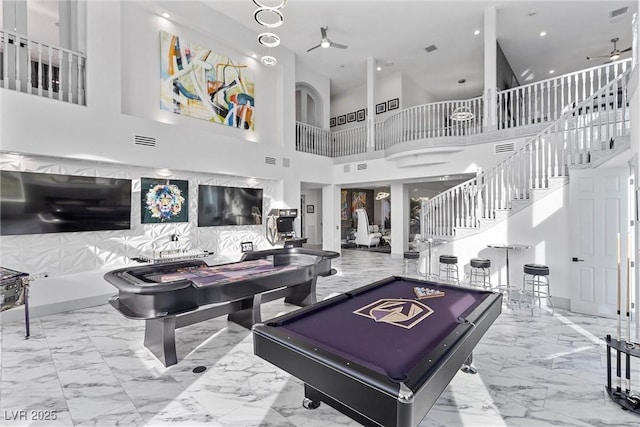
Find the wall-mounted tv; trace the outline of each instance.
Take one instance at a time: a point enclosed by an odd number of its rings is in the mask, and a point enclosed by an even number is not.
[[[198,192],[198,226],[254,225],[262,224],[263,198],[263,190],[256,188],[248,188],[230,187],[206,185],[199,185]]]
[[[68,232],[131,229],[131,180],[123,179],[11,171],[0,171],[0,235],[15,235]]]

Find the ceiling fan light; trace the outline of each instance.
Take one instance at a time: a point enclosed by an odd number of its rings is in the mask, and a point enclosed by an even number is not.
[[[618,52],[614,53],[610,56],[610,58],[613,62],[614,61],[618,59],[619,59],[620,55],[620,53],[616,53]]]
[[[280,27],[283,23],[284,18],[282,13],[277,9],[269,7],[258,7],[254,12],[254,20],[259,24],[265,27],[270,28],[275,28]]]
[[[320,46],[323,48],[329,48],[331,44],[327,39],[323,39],[321,42]]]

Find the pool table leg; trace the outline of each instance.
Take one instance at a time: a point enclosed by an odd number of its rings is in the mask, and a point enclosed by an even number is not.
[[[165,367],[173,365],[177,363],[177,358],[175,342],[175,316],[169,316],[157,319],[147,319],[145,322],[145,328],[144,345],[163,363]]]
[[[472,366],[473,360],[473,353],[470,353],[466,360],[463,363],[461,368],[460,368],[462,372],[468,373],[471,374],[475,374],[478,372],[476,367]]]

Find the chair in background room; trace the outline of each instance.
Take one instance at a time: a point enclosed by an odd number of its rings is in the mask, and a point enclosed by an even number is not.
[[[377,231],[377,226],[370,226],[367,213],[365,209],[356,209],[357,219],[357,225],[356,238],[355,242],[356,246],[365,246],[369,247],[378,245],[380,241],[382,234]]]

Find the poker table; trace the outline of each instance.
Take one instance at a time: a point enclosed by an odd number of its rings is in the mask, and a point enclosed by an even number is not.
[[[286,302],[305,307],[316,302],[316,282],[318,276],[326,276],[336,273],[331,267],[331,260],[338,257],[340,253],[295,247],[268,250],[248,252],[237,262],[218,265],[209,265],[202,259],[196,259],[122,268],[105,274],[104,278],[118,289],[118,294],[110,299],[109,303],[125,317],[145,321],[144,344],[166,367],[177,363],[175,343],[175,329],[223,315],[228,315],[228,319],[248,328],[261,321],[260,303],[284,297]]]
[[[302,380],[305,384],[305,407],[312,409],[324,402],[364,425],[379,426],[416,426],[428,412],[459,369],[472,373],[472,350],[501,312],[502,295],[494,292],[401,277],[390,277],[252,327],[255,354]]]

